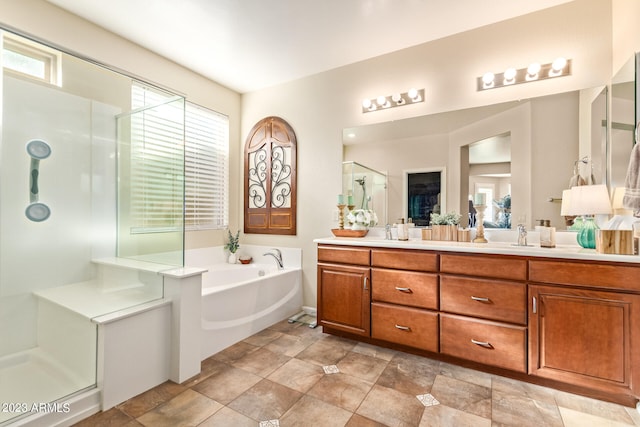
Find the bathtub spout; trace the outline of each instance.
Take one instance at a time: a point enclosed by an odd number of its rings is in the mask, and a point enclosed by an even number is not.
[[[284,268],[283,264],[282,255],[280,250],[276,248],[272,248],[270,252],[264,253],[263,256],[271,256],[275,259],[277,264],[278,270],[282,270]]]

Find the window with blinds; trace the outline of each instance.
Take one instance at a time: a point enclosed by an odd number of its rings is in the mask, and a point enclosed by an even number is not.
[[[184,211],[184,226],[186,230],[219,229],[228,226],[228,186],[229,128],[228,117],[188,102],[175,102],[166,94],[135,82],[132,87],[132,106],[134,110],[131,121],[131,167],[131,201],[133,232],[142,233],[175,231],[182,227],[182,215]],[[143,108],[150,105],[155,107]]]

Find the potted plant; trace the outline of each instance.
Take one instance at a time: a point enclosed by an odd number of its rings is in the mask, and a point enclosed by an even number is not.
[[[432,229],[432,239],[435,240],[457,241],[457,232],[461,216],[461,215],[454,212],[441,214],[435,213],[431,213],[430,217],[430,221]]]
[[[230,230],[228,230],[228,240],[224,247],[226,249],[230,252],[229,259],[228,257],[228,262],[234,265],[237,261],[236,253],[239,247],[239,236],[240,230],[238,230],[234,237]]]

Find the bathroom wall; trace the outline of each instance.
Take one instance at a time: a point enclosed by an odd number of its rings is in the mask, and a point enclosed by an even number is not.
[[[604,84],[611,77],[611,5],[607,2],[577,1],[432,42],[285,84],[243,95],[242,135],[246,135],[253,123],[266,115],[277,115],[287,119],[297,133],[299,162],[298,166],[299,188],[298,213],[299,231],[297,238],[276,238],[279,245],[302,246],[304,256],[305,304],[314,305],[316,293],[316,249],[312,238],[330,235],[335,197],[340,188],[340,164],[342,160],[342,128],[386,121],[582,89]],[[561,54],[573,59],[573,76],[479,93],[475,91],[475,79],[488,70],[499,71],[511,65],[525,66],[533,60],[551,60]],[[419,104],[372,113],[362,114],[360,104],[362,98],[404,90],[410,87],[426,87],[426,102]],[[275,237],[252,235],[247,238],[252,244],[265,244]],[[447,174],[450,178],[455,171],[448,169]]]

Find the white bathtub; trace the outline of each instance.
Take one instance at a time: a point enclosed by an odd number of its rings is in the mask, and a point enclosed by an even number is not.
[[[275,263],[256,263],[245,265],[215,264],[206,266],[208,272],[203,275],[202,286],[202,335],[201,356],[202,360],[256,333],[277,322],[285,319],[299,312],[302,307],[302,271],[299,265],[288,269],[285,260],[285,270],[277,270]],[[260,259],[261,262],[270,261],[267,259]]]

